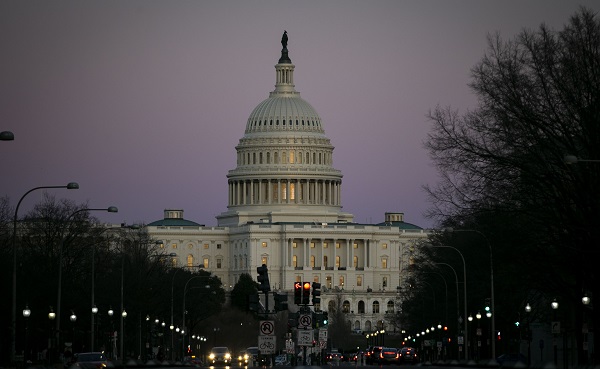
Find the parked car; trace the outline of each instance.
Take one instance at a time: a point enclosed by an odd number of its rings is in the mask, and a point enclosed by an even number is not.
[[[417,363],[419,360],[417,353],[415,349],[411,347],[405,347],[400,350],[400,362],[403,363]]]
[[[398,350],[397,348],[383,347],[379,354],[379,359],[376,361],[380,364],[397,364],[400,362],[399,359],[400,358]]]
[[[210,352],[209,359],[209,364],[215,365],[220,364],[227,365],[231,364],[231,359],[232,359],[230,351],[227,347],[213,347]]]
[[[78,353],[73,355],[72,360],[70,364],[70,368],[74,369],[78,368],[85,369],[102,369],[108,367],[109,363],[106,357],[103,353],[99,352],[86,352],[84,353]]]

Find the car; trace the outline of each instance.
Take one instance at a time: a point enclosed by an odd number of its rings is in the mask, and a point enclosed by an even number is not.
[[[254,347],[249,347],[244,350],[248,353],[249,357],[249,364],[253,366],[255,362],[259,365],[267,365],[268,363],[268,357],[260,354],[260,351],[258,347],[252,346]]]
[[[405,363],[417,363],[419,360],[417,354],[416,349],[415,349],[411,347],[405,347],[400,350],[400,362]]]
[[[252,361],[252,357],[245,349],[238,354],[238,364],[241,366],[245,366],[249,364],[249,363],[252,364],[251,361]]]
[[[209,364],[215,365],[219,364],[230,365],[232,359],[230,351],[227,347],[220,346],[218,347],[213,347],[210,352],[209,359]]]
[[[501,367],[513,367],[518,363],[524,364],[526,365],[528,360],[526,356],[520,353],[509,353],[498,356],[496,360]]]
[[[374,364],[378,362],[379,354],[381,350],[384,347],[380,346],[372,346],[367,350],[366,355],[366,364],[370,365]]]
[[[105,355],[101,352],[86,352],[74,354],[71,363],[70,368],[95,369],[100,369],[105,368],[110,365]]]
[[[380,364],[398,364],[399,362],[400,355],[398,351],[398,349],[389,347],[383,347],[379,353],[379,359],[376,361]]]

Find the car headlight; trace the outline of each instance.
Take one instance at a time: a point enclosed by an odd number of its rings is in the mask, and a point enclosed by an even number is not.
[[[225,356],[226,359],[230,359],[231,357],[230,353],[226,353]]]
[[[214,353],[211,353],[209,356],[210,359],[214,359],[215,357]]]
[[[245,358],[246,360],[250,358],[249,357],[248,354],[245,354],[244,356],[244,360]]]

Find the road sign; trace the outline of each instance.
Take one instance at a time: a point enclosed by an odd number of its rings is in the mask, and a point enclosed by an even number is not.
[[[308,329],[306,330],[299,330],[297,331],[298,343],[299,346],[312,346],[313,338],[313,331],[312,329]]]
[[[319,343],[319,347],[322,349],[326,348],[327,342],[325,341],[320,341]]]
[[[327,341],[327,333],[328,333],[327,329],[319,329],[319,341]]]
[[[258,347],[261,354],[273,354],[277,351],[275,350],[276,346],[276,338],[277,337],[273,336],[262,335],[258,337]]]
[[[260,335],[266,335],[268,336],[275,335],[274,321],[270,320],[266,321],[260,321],[259,327]]]
[[[298,321],[298,327],[296,328],[311,328],[312,326],[312,315],[310,314],[300,314]]]

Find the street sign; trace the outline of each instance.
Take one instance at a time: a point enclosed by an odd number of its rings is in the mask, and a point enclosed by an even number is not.
[[[266,335],[268,336],[275,335],[274,321],[270,320],[266,321],[260,321],[259,327],[260,335]]]
[[[312,326],[312,315],[310,314],[300,314],[298,321],[298,327],[296,327],[300,329],[305,328],[311,328]]]
[[[309,329],[305,330],[297,330],[298,345],[301,346],[312,346],[313,338],[313,331],[312,329]]]
[[[262,336],[258,336],[258,347],[261,354],[273,354],[277,351],[275,350],[276,346],[276,337],[274,336],[260,335]]]
[[[328,333],[327,329],[319,329],[319,341],[327,341],[327,333]]]

